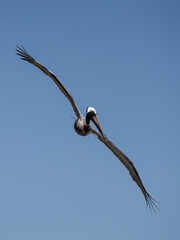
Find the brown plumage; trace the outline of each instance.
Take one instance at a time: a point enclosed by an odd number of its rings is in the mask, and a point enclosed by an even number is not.
[[[45,67],[38,62],[28,54],[24,47],[21,48],[17,46],[16,53],[20,56],[22,60],[24,60],[34,65],[51,78],[56,84],[62,92],[67,98],[70,102],[77,117],[75,121],[74,127],[76,131],[79,135],[84,136],[88,135],[89,133],[93,133],[97,136],[99,140],[105,144],[123,164],[126,167],[130,174],[133,180],[134,180],[141,190],[143,194],[146,201],[147,206],[156,213],[156,209],[159,209],[156,204],[156,200],[152,198],[146,190],[138,173],[131,160],[117,147],[108,139],[107,138],[102,128],[98,119],[97,114],[95,109],[91,107],[88,107],[86,111],[86,118],[83,117],[73,98],[68,91],[59,78],[58,78],[50,71]],[[96,126],[99,131],[95,130],[91,124],[90,125],[90,120],[94,122]]]

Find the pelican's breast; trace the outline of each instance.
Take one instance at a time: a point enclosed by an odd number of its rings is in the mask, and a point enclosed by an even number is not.
[[[83,118],[79,118],[78,120],[77,118],[74,124],[74,128],[77,134],[82,135],[80,136],[85,136],[89,134],[90,132],[90,128],[86,123],[85,119]]]

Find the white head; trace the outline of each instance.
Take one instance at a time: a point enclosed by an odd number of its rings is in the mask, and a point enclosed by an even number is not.
[[[96,110],[92,107],[87,107],[86,112],[86,124],[89,125],[91,120],[92,121],[93,121],[99,131],[103,137],[106,137],[102,128],[99,121]]]
[[[95,114],[96,115],[97,114],[95,109],[92,107],[87,107],[86,112],[86,114],[91,112]]]

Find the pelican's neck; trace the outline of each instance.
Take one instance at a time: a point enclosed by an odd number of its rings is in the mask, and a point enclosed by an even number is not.
[[[89,125],[90,123],[90,119],[89,114],[86,114],[86,124]]]

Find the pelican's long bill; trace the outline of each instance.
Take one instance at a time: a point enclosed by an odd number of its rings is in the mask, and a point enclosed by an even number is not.
[[[103,137],[107,137],[106,136],[102,128],[99,120],[97,114],[96,115],[92,115],[90,116],[90,120],[92,120],[99,131],[102,135]]]
[[[102,128],[99,120],[97,114],[96,110],[92,107],[87,107],[86,112],[86,124],[90,124],[90,120],[93,121],[93,122],[103,137],[107,137],[106,136]]]

